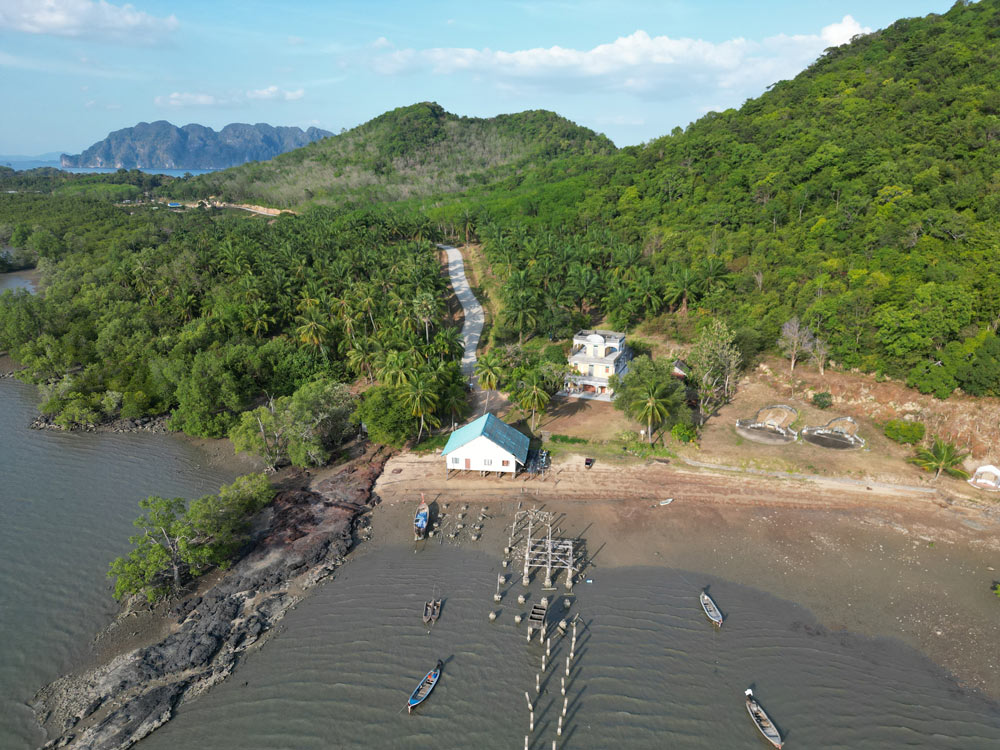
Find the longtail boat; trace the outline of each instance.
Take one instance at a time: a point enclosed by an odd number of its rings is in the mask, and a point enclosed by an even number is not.
[[[714,600],[709,596],[707,592],[702,591],[700,595],[700,601],[703,609],[708,618],[717,626],[721,627],[723,623],[723,617]]]
[[[443,666],[442,662],[438,660],[435,668],[427,674],[413,692],[408,700],[407,708],[409,713],[418,705],[422,703],[427,698],[438,682]]]
[[[782,748],[783,742],[779,732],[764,710],[756,700],[751,689],[745,691],[747,710],[755,724],[758,728],[763,736],[776,748]]]
[[[414,523],[414,530],[415,540],[423,540],[426,536],[429,523],[430,512],[429,507],[422,497],[421,501],[415,514]]]
[[[423,615],[423,622],[426,624],[435,624],[440,614],[442,600],[438,599],[433,599],[425,603]]]

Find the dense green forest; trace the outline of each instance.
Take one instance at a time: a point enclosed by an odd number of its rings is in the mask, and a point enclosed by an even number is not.
[[[442,327],[446,284],[435,249],[421,234],[421,225],[371,213],[335,213],[317,208],[305,216],[268,221],[258,217],[231,217],[204,210],[179,213],[145,207],[127,211],[101,200],[33,195],[0,195],[0,225],[11,224],[37,249],[45,282],[44,295],[6,292],[0,303],[0,347],[27,367],[26,376],[42,385],[44,412],[58,414],[62,425],[91,423],[115,416],[131,417],[172,412],[171,426],[193,435],[224,436],[244,410],[293,393],[318,376],[379,378],[400,388],[417,381],[434,394],[445,393],[460,380],[455,360],[462,347],[455,329]],[[30,229],[17,222],[31,215]]]
[[[434,103],[420,103],[391,111],[348,131],[279,156],[270,161],[243,165],[171,185],[163,194],[179,198],[193,199],[216,195],[228,201],[257,203],[290,208],[306,203],[340,205],[400,200],[463,191],[475,185],[489,184],[508,176],[524,174],[558,156],[608,154],[615,150],[610,140],[548,111],[531,111],[482,119],[456,116]]]
[[[686,129],[593,163],[587,175],[549,184],[508,182],[449,205],[426,206],[439,221],[467,210],[491,230],[479,232],[495,269],[505,280],[504,297],[530,307],[527,332],[547,333],[552,327],[553,311],[573,308],[560,300],[567,293],[579,306],[595,299],[597,312],[622,327],[650,317],[685,309],[723,318],[738,331],[746,355],[776,346],[782,324],[796,315],[828,344],[833,362],[907,379],[922,390],[945,396],[958,385],[974,394],[1000,394],[1000,343],[993,333],[1000,322],[1000,293],[993,273],[1000,236],[1000,95],[997,90],[1000,50],[1000,3],[992,0],[974,4],[957,3],[947,14],[903,21],[828,52],[793,81],[782,81],[738,110],[709,114]],[[596,227],[620,238],[596,253],[587,238]],[[553,285],[545,257],[553,251],[565,274]]]
[[[281,206],[306,204],[305,214],[270,221],[201,210],[180,213],[114,205],[115,196],[66,192],[85,181],[46,173],[0,174],[0,186],[42,192],[0,196],[0,238],[38,257],[46,283],[44,296],[6,295],[0,305],[0,349],[9,349],[45,387],[46,408],[68,424],[106,415],[173,412],[172,425],[194,434],[220,435],[237,425],[239,413],[292,395],[319,376],[379,382],[357,415],[392,443],[458,411],[457,331],[441,322],[446,289],[430,239],[478,240],[499,287],[499,314],[490,331],[494,344],[564,337],[580,326],[645,327],[687,342],[723,322],[742,363],[778,346],[787,322],[801,322],[802,344],[837,365],[897,377],[944,398],[957,387],[976,395],[1000,395],[1000,291],[994,282],[1000,230],[1000,0],[956,5],[945,14],[906,20],[827,52],[809,69],[734,110],[711,114],[648,144],[616,150],[606,139],[547,112],[532,112],[483,120],[455,117],[428,103],[395,110],[362,126],[268,162],[156,186],[118,173],[105,182],[194,199],[208,194]]]

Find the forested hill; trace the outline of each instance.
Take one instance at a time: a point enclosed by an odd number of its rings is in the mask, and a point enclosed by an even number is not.
[[[774,347],[783,322],[797,315],[829,342],[836,362],[906,378],[923,389],[946,395],[957,384],[973,392],[1000,392],[1000,346],[992,332],[1000,321],[1000,297],[996,269],[1000,227],[1000,1],[986,0],[975,4],[957,4],[945,14],[905,20],[828,52],[794,80],[781,82],[737,110],[709,114],[687,128],[593,165],[586,175],[555,183],[528,181],[477,194],[452,207],[430,208],[442,220],[462,209],[498,225],[545,225],[553,214],[561,226],[613,227],[619,237],[645,250],[633,283],[608,283],[592,296],[617,301],[605,310],[625,325],[671,310],[682,298],[742,329],[746,351]],[[490,253],[498,262],[525,268],[509,237],[502,252]],[[541,293],[538,330],[544,332],[552,300]],[[994,370],[990,387],[973,381],[984,368]],[[603,262],[574,257],[564,262],[583,261],[601,276]]]
[[[570,155],[612,154],[616,149],[609,139],[548,111],[529,111],[483,119],[452,115],[435,103],[421,103],[395,109],[351,130],[278,157],[267,163],[246,165],[174,185],[174,197],[193,198],[218,195],[232,201],[261,203],[281,207],[301,205],[306,202],[340,204],[347,199],[396,201],[418,196],[456,192],[526,172],[550,159]]]
[[[178,127],[166,121],[158,121],[151,123],[141,122],[135,126],[113,132],[78,155],[61,155],[62,167],[160,168],[181,169],[216,169],[270,158],[333,134],[311,126],[306,132],[297,127],[276,127],[262,123],[255,124],[231,123],[218,132],[196,123]]]

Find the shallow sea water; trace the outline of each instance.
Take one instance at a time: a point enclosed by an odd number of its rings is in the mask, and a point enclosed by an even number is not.
[[[786,748],[874,749],[897,748],[1000,748],[1000,714],[995,704],[958,688],[946,673],[916,651],[896,641],[827,631],[804,608],[759,591],[684,571],[649,567],[594,571],[591,584],[578,584],[571,608],[583,620],[568,686],[569,709],[563,737],[556,735],[568,641],[556,641],[542,685],[530,747],[548,749],[556,738],[560,748],[757,748],[765,746],[746,714],[742,690],[751,685],[787,740]],[[342,748],[522,748],[529,727],[524,691],[533,695],[544,647],[525,641],[525,627],[513,624],[521,582],[514,581],[500,606],[491,601],[500,564],[486,555],[431,541],[417,551],[399,547],[360,549],[335,577],[287,615],[277,636],[245,662],[233,678],[192,704],[182,707],[177,718],[142,743],[143,750],[201,746],[252,750]],[[433,696],[412,715],[400,711],[410,691],[439,657],[447,662]],[[696,594],[707,584],[728,619],[718,632],[702,614]],[[421,622],[422,603],[435,592],[445,600],[440,621],[430,629]],[[537,582],[530,588],[529,603],[543,595]],[[486,616],[493,606],[502,612],[494,624]],[[557,618],[565,597],[561,590],[554,607]]]
[[[36,413],[37,389],[14,380],[0,380],[0,531],[0,703],[0,749],[27,750],[45,741],[27,704],[35,691],[77,663],[98,631],[110,621],[116,610],[106,572],[111,559],[126,551],[134,517],[139,515],[138,501],[149,494],[194,497],[218,490],[218,486],[232,479],[232,474],[207,467],[202,452],[172,435],[83,434],[30,430],[27,425]]]

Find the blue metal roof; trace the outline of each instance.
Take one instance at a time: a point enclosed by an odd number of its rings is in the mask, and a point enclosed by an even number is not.
[[[458,429],[451,434],[443,450],[442,455],[446,455],[483,435],[488,439],[513,455],[518,463],[525,464],[529,446],[529,438],[518,430],[504,423],[490,412]]]

